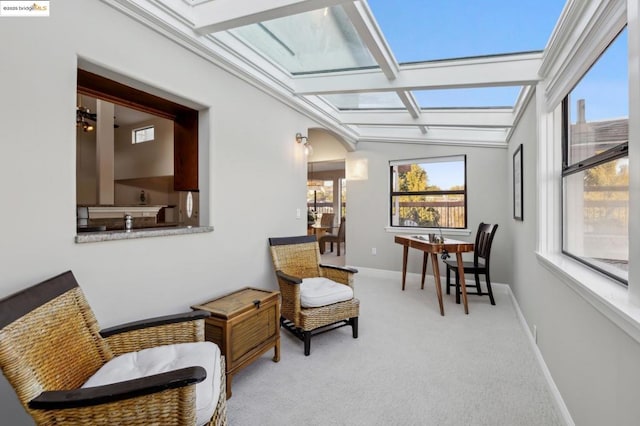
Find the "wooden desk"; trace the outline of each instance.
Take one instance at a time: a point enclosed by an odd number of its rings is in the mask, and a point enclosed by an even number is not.
[[[424,284],[429,254],[431,254],[432,260],[432,266],[440,310],[441,315],[444,316],[443,300],[439,269],[438,257],[445,249],[450,255],[455,253],[457,262],[465,313],[468,314],[468,307],[462,252],[469,252],[474,250],[474,244],[465,242],[448,239],[443,243],[432,243],[428,241],[428,236],[395,236],[395,242],[404,246],[403,248],[402,291],[405,287],[408,252],[409,247],[423,251],[423,259],[421,288],[424,289]]]

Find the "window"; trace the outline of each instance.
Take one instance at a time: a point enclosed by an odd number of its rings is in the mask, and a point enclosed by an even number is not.
[[[135,129],[132,132],[132,143],[135,144],[146,142],[154,140],[154,136],[155,130],[154,126],[149,126],[141,128]]]
[[[312,210],[316,215],[326,213],[334,213],[334,184],[333,180],[308,180],[307,185],[307,205],[308,209]]]
[[[628,282],[629,244],[628,224],[629,217],[628,117],[628,74],[627,33],[625,28],[563,101],[563,163],[562,168],[563,216],[562,248],[564,253],[625,284]]]
[[[330,213],[335,215],[337,224],[346,214],[346,193],[345,164],[344,160],[327,160],[329,161],[308,162],[307,191],[307,208],[314,218],[318,218],[325,213]]]
[[[467,224],[466,169],[466,155],[456,156],[395,161],[390,162],[390,226],[430,228],[436,227],[447,228],[466,228]]]

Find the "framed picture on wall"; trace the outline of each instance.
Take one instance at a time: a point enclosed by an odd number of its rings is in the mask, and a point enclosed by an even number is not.
[[[515,220],[523,221],[523,163],[522,144],[520,144],[513,155],[513,216]]]

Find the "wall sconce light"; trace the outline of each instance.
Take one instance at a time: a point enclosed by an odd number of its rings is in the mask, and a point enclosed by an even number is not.
[[[313,151],[313,148],[310,143],[307,136],[302,136],[301,132],[296,134],[296,139],[297,143],[303,143],[303,144],[305,151],[305,155],[308,156],[312,155]]]

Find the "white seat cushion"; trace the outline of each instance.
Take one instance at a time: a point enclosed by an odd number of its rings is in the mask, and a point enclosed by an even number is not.
[[[198,425],[204,425],[210,420],[217,404],[220,392],[220,351],[217,345],[211,342],[194,342],[160,346],[125,354],[115,357],[98,370],[82,387],[92,387],[120,382],[188,367],[200,366],[206,369],[206,379],[196,385],[196,408]]]
[[[300,292],[301,306],[306,308],[319,307],[324,306],[343,301],[349,300],[353,298],[353,291],[351,287],[344,285],[323,277],[315,277],[313,278],[304,278],[301,283]]]

